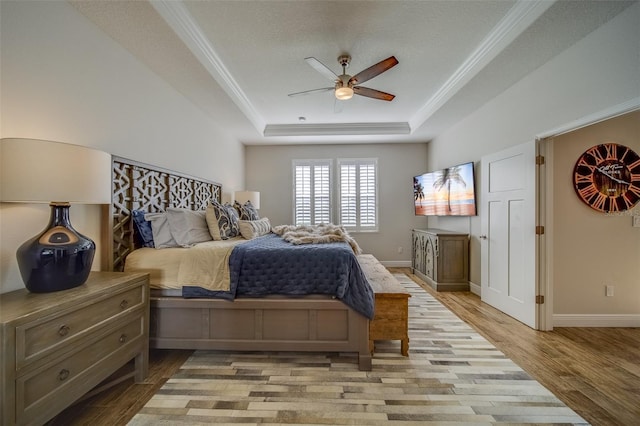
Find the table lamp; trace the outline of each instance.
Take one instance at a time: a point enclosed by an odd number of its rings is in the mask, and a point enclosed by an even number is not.
[[[0,140],[0,202],[49,203],[51,210],[49,223],[44,231],[22,244],[18,249],[16,255],[21,276],[27,289],[35,293],[44,293],[64,290],[82,285],[88,277],[95,253],[95,243],[75,230],[71,225],[69,213],[71,203],[88,204],[111,204],[111,154],[82,146],[42,140],[5,138]]]

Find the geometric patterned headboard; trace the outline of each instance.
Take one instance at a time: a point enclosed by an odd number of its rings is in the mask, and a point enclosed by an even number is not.
[[[211,199],[221,201],[222,186],[218,183],[119,157],[112,156],[112,203],[109,209],[109,215],[111,219],[109,256],[107,262],[109,270],[122,271],[125,257],[137,247],[134,238],[133,226],[131,214],[131,210],[144,210],[148,212],[160,212],[165,211],[167,207],[185,208],[193,210],[205,209]]]

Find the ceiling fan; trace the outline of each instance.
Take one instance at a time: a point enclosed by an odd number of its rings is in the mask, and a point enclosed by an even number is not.
[[[306,62],[317,71],[334,82],[334,86],[325,88],[315,89],[299,92],[289,94],[290,97],[334,90],[335,97],[339,100],[345,100],[350,99],[354,94],[380,100],[389,101],[393,100],[395,95],[358,85],[369,80],[386,71],[398,64],[398,60],[393,56],[379,62],[360,72],[353,76],[346,74],[346,70],[352,58],[348,55],[340,55],[337,59],[342,68],[342,74],[338,75],[333,72],[329,68],[314,57],[305,58]]]

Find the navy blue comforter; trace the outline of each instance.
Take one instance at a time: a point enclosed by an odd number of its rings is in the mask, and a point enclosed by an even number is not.
[[[214,297],[233,298],[237,296],[262,296],[271,294],[290,295],[324,294],[334,296],[350,307],[368,318],[372,320],[374,311],[374,294],[349,244],[342,242],[315,244],[293,245],[273,233],[237,245],[232,251],[229,262],[230,266],[231,291],[225,295],[223,291],[208,295]],[[202,297],[206,294],[192,287],[185,287],[182,294],[186,297]]]

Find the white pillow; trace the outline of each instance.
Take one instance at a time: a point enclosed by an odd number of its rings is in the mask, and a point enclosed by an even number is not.
[[[157,249],[175,247],[179,247],[178,243],[176,242],[171,233],[167,215],[166,213],[148,213],[144,215],[145,220],[151,222],[151,225],[155,248]]]
[[[265,217],[260,219],[251,221],[247,220],[239,220],[239,227],[241,235],[246,239],[252,239],[260,236],[265,235],[271,232],[271,226],[270,222],[268,218]]]
[[[183,247],[190,247],[200,242],[211,241],[212,237],[207,226],[204,210],[196,211],[180,208],[169,208],[166,210],[171,233],[177,244]]]

